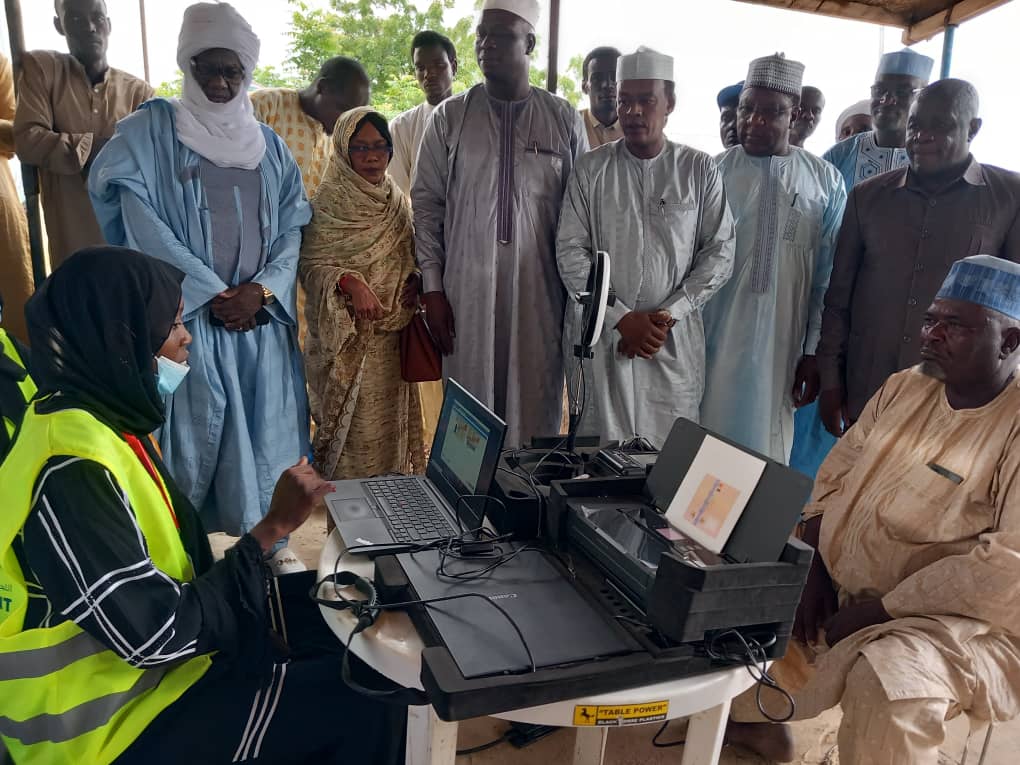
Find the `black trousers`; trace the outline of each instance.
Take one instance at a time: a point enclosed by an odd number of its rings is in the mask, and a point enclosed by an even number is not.
[[[240,671],[231,663],[217,660],[203,678],[158,716],[118,760],[115,765],[216,765],[238,762],[280,765],[401,765],[404,761],[407,708],[357,694],[342,682],[340,670],[342,647],[323,622],[317,608],[306,595],[314,580],[314,571],[278,577],[283,607],[290,658],[276,663],[268,676]],[[351,673],[359,683],[378,689],[393,685],[351,655]],[[273,620],[279,624],[280,611]]]

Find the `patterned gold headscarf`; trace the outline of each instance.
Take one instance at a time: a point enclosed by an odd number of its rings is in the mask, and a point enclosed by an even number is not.
[[[305,315],[308,331],[305,353],[312,413],[317,423],[316,457],[327,463],[320,468],[328,475],[346,437],[341,413],[356,404],[358,375],[375,334],[398,331],[408,324],[415,310],[401,306],[399,293],[414,268],[412,217],[407,199],[388,175],[376,186],[356,173],[349,159],[350,142],[365,117],[376,112],[369,107],[360,107],[344,113],[336,123],[333,136],[334,151],[322,182],[312,200],[313,218],[305,230],[298,272],[307,295]],[[355,320],[347,308],[343,294],[337,288],[339,280],[348,274],[361,280],[372,289],[388,313],[379,321]]]

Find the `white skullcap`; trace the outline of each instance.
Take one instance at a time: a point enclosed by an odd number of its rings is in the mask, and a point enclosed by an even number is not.
[[[538,0],[485,0],[482,9],[483,13],[488,10],[502,10],[514,14],[529,23],[533,28],[537,27],[540,16],[541,10]]]
[[[845,122],[854,116],[861,115],[871,116],[870,104],[870,100],[864,99],[852,105],[843,111],[836,120],[836,141],[840,140],[840,135]]]
[[[621,56],[617,63],[617,82],[629,80],[655,80],[674,81],[674,58],[641,45],[634,53]]]
[[[182,72],[190,73],[190,59],[206,50],[220,48],[236,52],[247,75],[251,74],[258,62],[260,51],[260,42],[248,22],[228,3],[198,3],[185,9],[179,40],[177,62]]]

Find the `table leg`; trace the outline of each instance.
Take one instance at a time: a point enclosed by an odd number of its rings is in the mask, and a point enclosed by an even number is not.
[[[720,755],[730,708],[730,700],[726,700],[724,703],[690,717],[683,753],[682,765],[717,765]]]
[[[431,706],[410,706],[408,711],[406,754],[405,765],[454,765],[456,757],[458,723],[440,720]]]
[[[573,765],[602,765],[604,758],[609,727],[603,726],[595,727],[577,727],[576,730]]]

